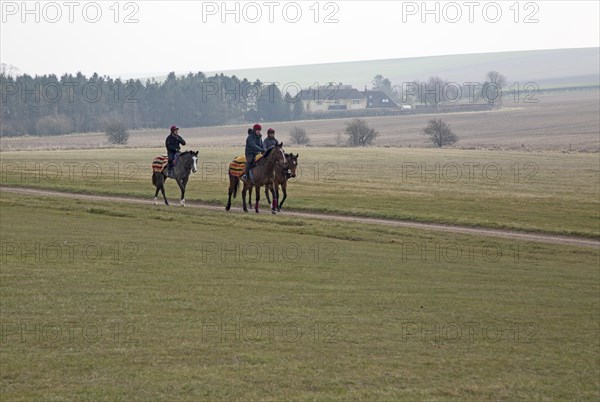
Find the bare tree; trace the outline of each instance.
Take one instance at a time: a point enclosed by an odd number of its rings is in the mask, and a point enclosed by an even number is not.
[[[105,132],[109,142],[113,144],[121,145],[126,144],[129,138],[129,134],[126,128],[125,123],[121,120],[116,118],[112,118],[107,121],[105,128]]]
[[[507,80],[505,76],[496,71],[491,71],[486,74],[486,81],[483,86],[482,93],[485,100],[490,104],[500,104],[502,96],[502,87],[506,86]]]
[[[297,127],[293,127],[290,132],[290,140],[293,144],[300,145],[305,145],[309,144],[310,140],[306,133],[306,130],[302,128]]]
[[[352,122],[348,123],[345,130],[347,135],[349,136],[348,143],[352,146],[363,146],[370,145],[378,135],[379,133],[373,129],[368,127],[367,123],[361,119],[354,119]]]
[[[423,104],[424,103],[429,104],[436,106],[445,103],[446,99],[444,99],[443,92],[444,88],[448,83],[448,81],[443,79],[438,76],[431,76],[425,86],[425,93],[420,94],[424,100]]]
[[[491,82],[496,84],[500,86],[500,87],[504,87],[506,85],[507,81],[506,77],[502,74],[496,71],[491,71],[486,74],[486,78],[488,82]]]
[[[437,119],[433,119],[429,121],[427,127],[424,128],[422,134],[429,136],[429,140],[434,144],[440,148],[446,145],[450,145],[458,141],[459,139],[452,131],[447,123],[446,123],[439,118]]]

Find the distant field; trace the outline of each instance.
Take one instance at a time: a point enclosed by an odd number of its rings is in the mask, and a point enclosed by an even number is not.
[[[2,400],[433,400],[597,400],[599,396],[599,291],[598,250],[402,229],[251,214],[246,216],[220,212],[26,196],[0,192],[0,234],[2,241],[0,274],[1,380]]]
[[[600,173],[598,154],[578,153],[486,151],[391,148],[303,148],[286,147],[287,152],[299,152],[300,176],[290,181],[287,207],[300,210],[484,227],[503,228],[595,237],[600,236],[600,216],[599,211]],[[151,199],[155,190],[150,181],[150,163],[154,156],[161,153],[161,149],[134,149],[108,150],[12,152],[3,152],[0,184],[89,193],[127,195]],[[200,148],[199,172],[191,177],[186,196],[188,201],[199,201],[225,206],[228,186],[227,171],[228,163],[242,151],[238,148]],[[167,191],[171,200],[177,200],[180,194],[175,183],[168,180]],[[233,203],[234,208],[242,207],[240,197]]]
[[[456,113],[441,115],[423,115],[376,117],[366,118],[368,124],[380,133],[375,143],[378,146],[409,147],[430,147],[421,133],[430,118],[441,116],[461,139],[454,147],[461,148],[488,148],[530,150],[583,150],[597,152],[600,148],[600,91],[579,91],[559,94],[540,94],[533,96],[537,103],[518,103],[506,98],[503,111]],[[69,136],[5,138],[0,139],[0,149],[4,151],[15,150],[94,148],[110,146],[103,134],[79,134]],[[337,144],[338,133],[345,144],[346,137],[342,134],[348,119],[332,119],[295,122],[263,122],[264,126],[276,128],[278,139],[288,143],[290,129],[296,125],[305,128],[311,140],[311,144],[317,146],[332,146]],[[228,147],[237,146],[242,150],[248,125],[233,126],[194,128],[182,128],[180,133],[189,143],[191,147]],[[161,129],[132,131],[128,147],[163,147],[167,128]]]

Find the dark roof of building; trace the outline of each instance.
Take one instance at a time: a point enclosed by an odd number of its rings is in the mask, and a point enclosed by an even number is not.
[[[369,91],[364,91],[363,93],[367,99],[367,108],[392,107],[398,107],[398,105],[386,94],[382,91],[377,91],[371,90]]]

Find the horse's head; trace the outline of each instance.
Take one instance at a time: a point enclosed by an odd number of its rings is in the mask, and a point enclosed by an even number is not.
[[[199,151],[191,151],[193,163],[192,169],[192,173],[196,173],[198,169],[197,168],[198,157]]]
[[[298,165],[298,158],[299,154],[293,155],[295,154],[291,153],[289,154],[285,154],[287,162],[287,168],[289,172],[290,177],[295,178],[296,176],[296,172]]]
[[[265,157],[270,159],[277,164],[282,165],[280,166],[285,166],[287,162],[286,157],[286,155],[283,149],[283,143],[279,143],[279,144],[270,149],[265,153]]]
[[[191,168],[192,173],[196,173],[197,171],[197,164],[199,151],[187,151],[183,153],[182,153],[180,157],[184,159],[181,160],[184,161],[186,170]]]

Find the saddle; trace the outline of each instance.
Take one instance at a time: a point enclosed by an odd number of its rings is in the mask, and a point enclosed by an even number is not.
[[[152,166],[153,172],[162,172],[166,166],[168,162],[168,156],[166,155],[162,155],[155,157],[152,163]]]
[[[245,169],[246,163],[247,163],[245,155],[241,155],[233,159],[229,166],[229,173],[233,176],[237,177],[241,177]],[[263,157],[263,155],[262,154],[258,154],[255,159],[255,163]]]
[[[152,166],[153,172],[162,172],[166,167],[168,163],[168,155],[161,155],[156,157],[155,157],[152,163]],[[181,154],[180,152],[177,152],[173,160],[173,167],[175,167],[179,158]]]
[[[246,163],[246,159],[245,155],[243,155],[236,157],[233,161],[237,163],[247,164]],[[255,159],[255,163],[260,160],[263,156],[263,154],[258,154]]]

